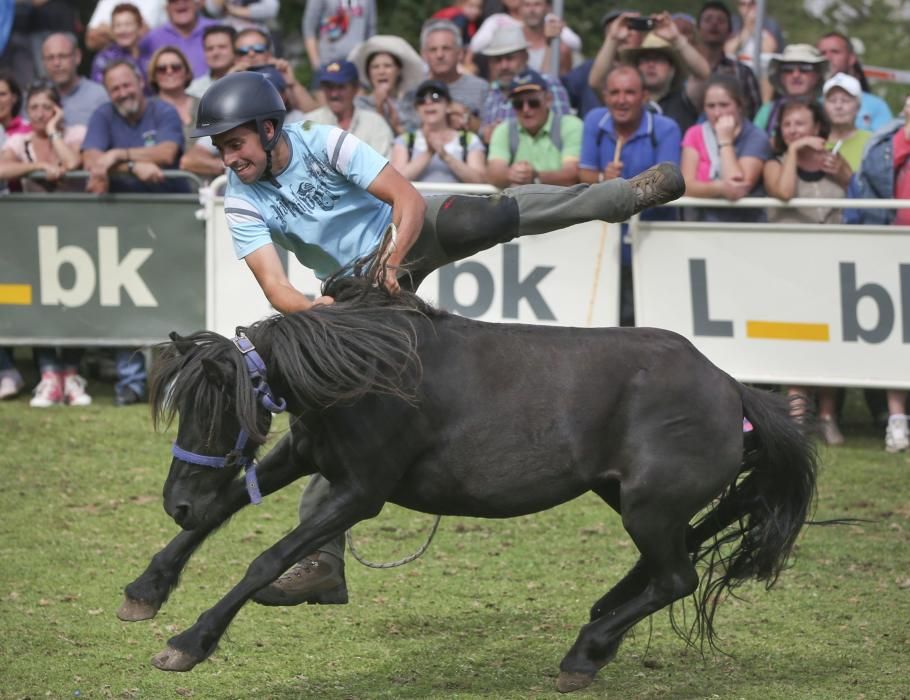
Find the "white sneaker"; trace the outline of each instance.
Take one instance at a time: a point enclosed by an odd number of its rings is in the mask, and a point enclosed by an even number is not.
[[[71,406],[89,406],[92,402],[92,398],[86,391],[87,380],[75,373],[68,373],[64,375],[63,393],[65,402]]]
[[[890,453],[895,453],[905,451],[910,449],[910,429],[908,429],[908,417],[905,415],[890,415],[886,430],[885,443],[885,450]]]
[[[56,372],[45,372],[42,376],[41,380],[35,389],[33,398],[30,401],[30,406],[43,408],[61,404],[63,400],[63,394],[62,377],[60,373]]]
[[[20,373],[14,369],[0,371],[0,400],[10,399],[18,395],[23,387],[24,382]]]

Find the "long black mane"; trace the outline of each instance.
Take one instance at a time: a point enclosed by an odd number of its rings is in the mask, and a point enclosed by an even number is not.
[[[230,410],[237,415],[244,430],[257,442],[264,442],[266,437],[258,425],[256,404],[251,381],[246,370],[243,357],[230,340],[214,332],[202,331],[183,337],[172,334],[172,340],[159,346],[161,351],[150,374],[149,387],[153,425],[157,428],[172,423],[179,407],[196,415],[212,416],[208,427],[209,439],[214,442],[220,417]],[[231,388],[213,379],[205,363],[213,363],[220,367],[229,367],[236,380]]]
[[[265,359],[270,383],[283,397],[302,410],[324,408],[339,403],[353,401],[369,393],[382,393],[413,402],[421,368],[417,353],[418,321],[446,315],[404,289],[395,296],[365,277],[338,277],[329,280],[323,292],[336,298],[334,304],[316,306],[305,312],[273,316],[246,327],[240,327]],[[214,332],[202,331],[164,343],[150,378],[150,400],[154,425],[170,424],[180,406],[198,415],[212,416],[208,431],[212,440],[221,417],[227,411],[234,412],[251,438],[262,443],[266,438],[257,424],[257,404],[242,355],[230,340]],[[228,387],[212,379],[211,364],[228,369],[235,380]]]
[[[241,330],[268,356],[269,372],[279,378],[288,400],[305,409],[320,409],[339,403],[353,401],[369,393],[381,393],[412,401],[420,374],[420,360],[417,353],[418,329],[427,326],[426,319],[446,315],[407,290],[391,295],[384,287],[362,277],[340,277],[329,281],[323,292],[336,298],[334,304],[317,306],[305,312],[273,316]]]

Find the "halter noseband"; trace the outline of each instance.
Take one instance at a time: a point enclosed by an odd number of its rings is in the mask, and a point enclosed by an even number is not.
[[[223,468],[232,460],[244,468],[246,488],[252,505],[258,505],[262,500],[256,473],[256,464],[253,457],[243,454],[249,438],[247,432],[241,429],[233,449],[224,457],[204,455],[188,451],[180,447],[175,440],[172,446],[172,455],[182,461],[195,465],[218,469]],[[267,410],[274,414],[283,412],[286,408],[286,401],[274,397],[266,380],[266,366],[252,342],[240,331],[231,341],[244,358],[247,370],[259,402]]]

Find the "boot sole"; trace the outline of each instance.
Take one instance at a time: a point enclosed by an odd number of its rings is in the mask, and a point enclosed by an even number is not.
[[[292,596],[279,589],[269,586],[257,592],[252,598],[254,602],[266,606],[294,606],[304,604],[339,605],[348,603],[348,593],[345,581],[334,588],[317,593],[298,597]]]

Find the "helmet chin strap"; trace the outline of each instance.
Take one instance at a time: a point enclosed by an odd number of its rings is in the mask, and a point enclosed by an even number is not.
[[[274,138],[273,143],[269,144],[261,125],[259,127],[260,139],[266,153],[266,166],[260,179],[264,179],[280,190],[281,186],[272,172],[272,153],[274,148],[280,143],[282,136],[279,131],[277,138]]]
[[[266,166],[262,176],[260,179],[265,179],[277,188],[281,189],[281,185],[272,173],[272,149],[268,149],[266,152]]]

